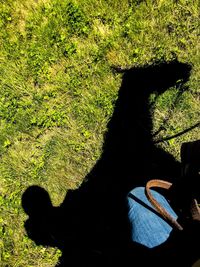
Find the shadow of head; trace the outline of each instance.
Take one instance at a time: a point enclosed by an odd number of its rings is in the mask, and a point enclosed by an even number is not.
[[[24,193],[22,197],[22,206],[27,215],[35,216],[42,215],[46,214],[51,211],[52,207],[52,205],[48,192],[44,189],[38,186],[34,185],[34,186],[29,187]]]
[[[55,222],[53,219],[54,217],[54,209],[51,202],[48,192],[42,188],[38,186],[34,185],[29,187],[24,193],[22,197],[22,206],[24,210],[29,217],[27,221],[25,222],[24,226],[29,237],[38,245],[51,245],[55,246],[55,242],[52,237],[52,227]]]
[[[155,65],[148,65],[141,67],[133,68],[126,70],[115,68],[114,69],[118,72],[124,73],[123,78],[122,87],[129,87],[130,84],[133,88],[136,85],[141,86],[134,89],[134,93],[137,95],[138,92],[145,93],[150,93],[155,91],[161,94],[169,88],[173,86],[178,82],[184,83],[188,81],[192,67],[188,64],[179,62],[175,60],[175,61],[159,63]],[[146,90],[142,91],[140,87]]]
[[[123,73],[122,83],[121,87],[119,91],[118,98],[115,106],[114,113],[108,125],[108,135],[110,128],[118,126],[118,128],[122,125],[124,125],[128,132],[130,123],[144,119],[148,119],[149,122],[145,121],[140,123],[147,123],[146,128],[151,126],[151,121],[149,101],[149,97],[151,93],[155,93],[157,96],[163,93],[168,89],[177,85],[184,85],[188,80],[190,75],[191,69],[191,65],[183,63],[176,61],[166,63],[162,63],[155,65],[147,65],[142,67],[132,68],[128,70],[124,70],[114,69]],[[151,129],[147,129],[150,135],[151,133]],[[135,133],[137,129],[134,124],[134,126]],[[124,121],[119,123],[119,120],[123,120]],[[117,132],[114,134],[117,135]]]

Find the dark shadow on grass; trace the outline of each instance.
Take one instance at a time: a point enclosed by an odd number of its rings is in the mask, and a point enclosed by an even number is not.
[[[149,66],[127,70],[123,70],[123,79],[113,115],[108,125],[108,130],[106,134],[101,157],[86,178],[84,183],[78,189],[68,192],[63,203],[57,208],[52,206],[48,195],[46,191],[36,186],[28,188],[22,198],[22,205],[29,217],[25,224],[28,236],[38,244],[59,247],[63,253],[59,266],[119,266],[128,266],[132,265],[139,266],[144,266],[152,260],[152,266],[165,266],[159,265],[163,255],[168,255],[171,261],[174,253],[170,254],[170,250],[166,244],[159,251],[149,250],[130,241],[130,228],[127,217],[128,213],[126,199],[129,191],[135,187],[144,185],[146,181],[152,178],[166,179],[173,182],[180,177],[180,165],[172,156],[156,146],[152,140],[152,122],[149,101],[150,94],[154,92],[158,95],[164,93],[167,89],[176,84],[177,80],[182,80],[183,84],[189,79],[191,66],[175,61],[170,63],[163,63],[153,66]],[[172,241],[173,247],[176,242]]]

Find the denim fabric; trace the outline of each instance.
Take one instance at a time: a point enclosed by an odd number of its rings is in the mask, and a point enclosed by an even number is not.
[[[131,230],[132,240],[149,248],[155,247],[161,244],[167,240],[172,230],[172,227],[157,213],[155,209],[151,204],[146,197],[144,187],[138,187],[131,191],[128,195],[128,205],[129,211],[128,216],[131,226]],[[167,200],[159,193],[151,189],[152,196],[177,220],[177,216],[170,206]]]

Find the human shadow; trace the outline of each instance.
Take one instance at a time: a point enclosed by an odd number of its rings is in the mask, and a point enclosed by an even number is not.
[[[180,165],[172,156],[154,144],[152,137],[152,107],[149,103],[149,98],[152,92],[158,96],[171,87],[176,85],[178,81],[184,84],[189,78],[191,66],[177,61],[173,61],[126,70],[116,69],[112,70],[122,72],[123,77],[113,115],[108,124],[107,131],[105,135],[102,155],[78,189],[68,191],[62,204],[58,207],[53,207],[48,194],[45,190],[37,186],[29,187],[22,196],[22,205],[29,218],[24,224],[29,237],[39,245],[56,246],[62,250],[62,256],[57,266],[94,266],[113,266],[118,265],[129,266],[130,256],[134,262],[134,257],[146,252],[151,259],[151,253],[144,248],[132,243],[130,235],[130,227],[128,219],[127,195],[129,191],[135,187],[144,185],[150,179],[155,178],[166,179],[171,182],[179,179],[181,174]]]

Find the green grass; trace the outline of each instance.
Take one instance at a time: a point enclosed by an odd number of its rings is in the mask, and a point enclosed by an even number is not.
[[[177,58],[179,61],[192,64],[193,68],[188,85],[189,89],[180,96],[176,105],[173,104],[177,94],[176,88],[172,88],[157,99],[153,114],[154,132],[168,119],[158,137],[172,135],[196,123],[199,119],[200,92],[199,87],[200,71],[200,60],[199,19],[200,9],[198,0],[184,0],[176,1],[168,0],[124,1],[68,0],[37,0],[0,0],[0,158],[0,261],[2,267],[12,267],[55,266],[60,254],[60,250],[37,246],[27,237],[23,226],[26,216],[21,207],[21,196],[28,186],[35,184],[42,186],[49,192],[54,205],[59,205],[63,200],[67,190],[77,188],[100,156],[106,126],[112,114],[123,75],[112,72],[112,65],[126,68],[141,66],[161,61],[169,61]],[[180,137],[161,144],[163,148],[179,159],[180,146],[183,141],[200,139],[200,133],[198,128]]]

